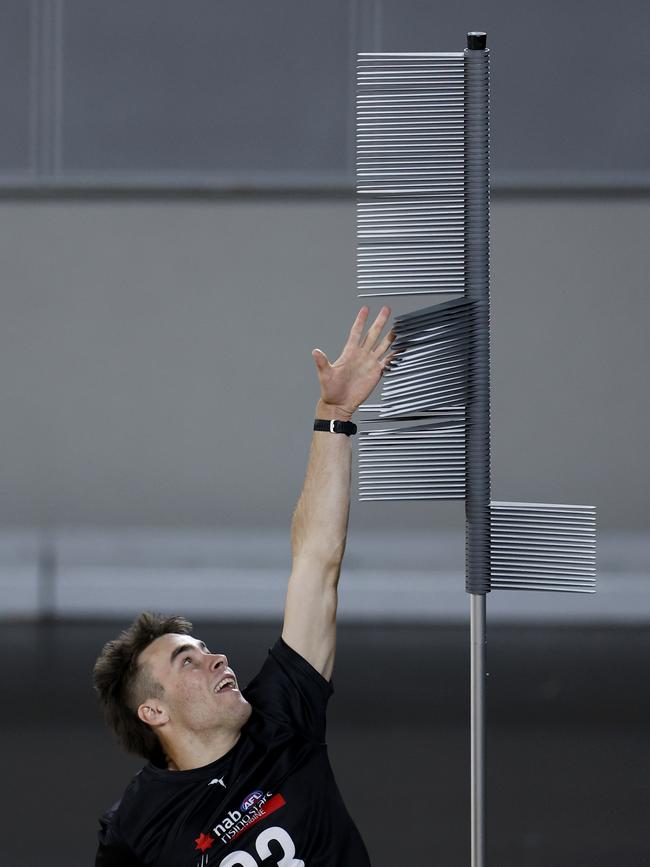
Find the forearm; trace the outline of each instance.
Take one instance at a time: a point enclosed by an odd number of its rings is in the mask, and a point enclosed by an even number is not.
[[[350,436],[319,431],[313,431],[306,474],[302,491],[293,515],[292,528],[292,554],[294,565],[306,560],[328,569],[336,581],[345,549],[349,514],[352,445]],[[337,418],[345,420],[351,417],[319,401],[317,405],[315,417],[328,419]]]
[[[346,541],[349,514],[352,443],[350,437],[337,433],[313,431],[304,485],[293,516],[292,527],[292,548],[293,562],[288,584],[282,638],[327,679],[331,677],[335,655],[338,582]],[[383,357],[394,337],[393,331],[380,340],[380,334],[391,310],[385,306],[364,337],[363,329],[368,313],[368,307],[362,307],[353,325],[341,356],[332,365],[321,350],[313,349],[312,355],[316,363],[320,386],[320,398],[316,407],[315,418],[348,420],[376,386],[391,356]]]

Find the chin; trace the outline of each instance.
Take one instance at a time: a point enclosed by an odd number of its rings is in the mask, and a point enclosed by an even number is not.
[[[248,702],[244,700],[242,704],[241,710],[241,714],[242,726],[248,721],[252,713],[252,706]]]
[[[221,719],[227,719],[233,728],[240,730],[249,719],[252,713],[252,705],[241,696],[239,700],[235,702],[225,711],[225,716]]]

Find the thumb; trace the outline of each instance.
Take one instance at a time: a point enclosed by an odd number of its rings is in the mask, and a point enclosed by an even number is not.
[[[317,349],[312,350],[312,356],[314,359],[317,367],[319,371],[325,370],[329,366],[329,362],[326,355],[321,350],[316,348]]]

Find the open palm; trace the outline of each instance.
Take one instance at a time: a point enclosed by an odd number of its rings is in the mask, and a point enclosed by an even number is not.
[[[365,306],[360,310],[350,331],[348,339],[339,358],[332,364],[320,349],[313,349],[312,354],[316,363],[320,385],[322,402],[334,406],[346,415],[350,415],[366,400],[378,383],[384,371],[396,354],[385,355],[395,337],[394,332],[390,331],[380,340],[381,333],[390,315],[390,307],[383,307],[364,337],[363,331],[370,309]]]

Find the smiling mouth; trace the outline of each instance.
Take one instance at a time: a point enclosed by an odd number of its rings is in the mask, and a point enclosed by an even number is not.
[[[215,693],[219,693],[225,691],[236,691],[236,683],[233,677],[228,676],[223,679],[215,686],[214,691]]]

